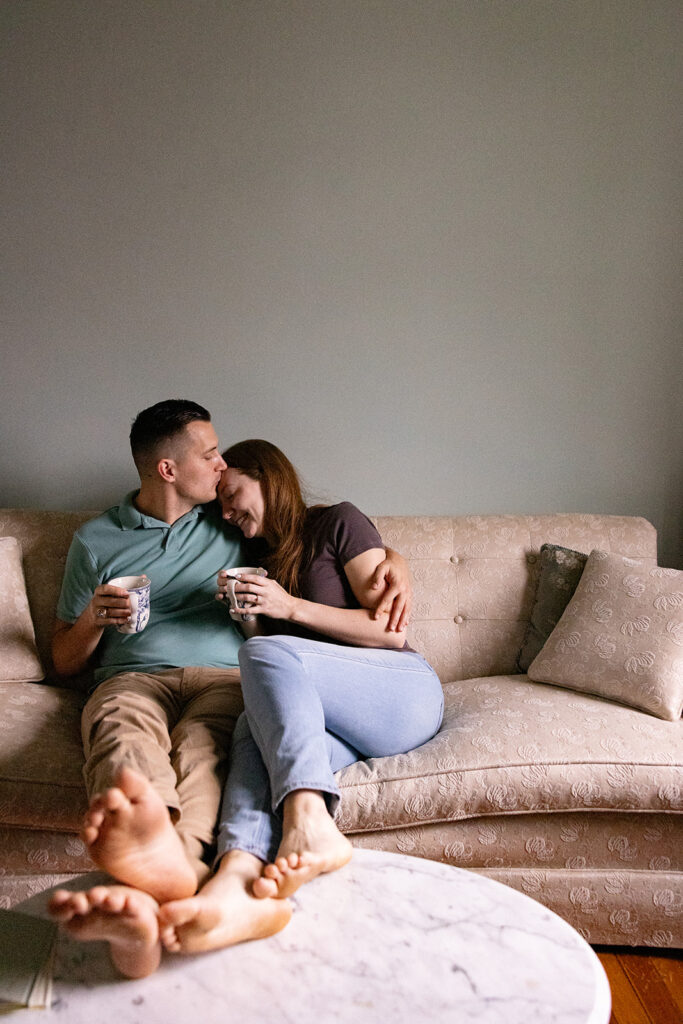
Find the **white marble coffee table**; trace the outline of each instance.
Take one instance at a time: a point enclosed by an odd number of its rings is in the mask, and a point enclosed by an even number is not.
[[[109,1020],[122,1024],[226,1024],[227,1020],[245,1024],[386,1024],[418,1024],[423,1021],[476,1022],[483,1024],[609,1024],[611,994],[598,958],[572,927],[538,903],[508,887],[471,872],[416,858],[364,850],[355,852],[351,864],[338,873],[320,878],[297,892],[295,915],[285,931],[269,939],[194,957],[166,956],[157,974],[137,982],[117,979],[103,944],[81,944],[60,937],[52,1007],[30,1012],[31,1022],[59,1018],[70,1024]]]

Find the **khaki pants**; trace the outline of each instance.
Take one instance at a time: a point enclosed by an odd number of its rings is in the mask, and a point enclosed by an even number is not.
[[[89,798],[113,786],[118,772],[125,765],[147,778],[166,803],[187,854],[201,881],[208,871],[201,856],[213,843],[216,820],[227,769],[232,734],[236,720],[243,708],[238,669],[192,668],[166,670],[157,674],[121,673],[98,685],[83,709],[81,724],[83,745],[86,760],[83,772]]]

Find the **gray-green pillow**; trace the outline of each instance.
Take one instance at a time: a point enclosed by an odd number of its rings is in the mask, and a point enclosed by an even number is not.
[[[572,597],[582,575],[588,556],[580,552],[551,544],[544,544],[541,548],[541,565],[538,586],[528,625],[516,663],[519,672],[526,672],[531,663],[541,650],[557,624]]]

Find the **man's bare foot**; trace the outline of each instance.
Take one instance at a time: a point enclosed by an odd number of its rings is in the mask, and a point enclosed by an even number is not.
[[[88,891],[72,892],[65,890],[56,890],[49,903],[49,911],[71,936],[82,941],[103,940],[109,942],[112,960],[122,974],[130,978],[140,978],[151,974],[159,965],[161,954],[157,913],[159,904],[146,893],[124,886],[98,886]]]
[[[329,813],[324,799],[320,793],[300,789],[288,795],[284,801],[283,822],[283,837],[274,863],[266,865],[260,877],[253,884],[253,894],[259,898],[281,898],[290,896],[301,886],[321,874],[339,869],[351,859],[353,846],[339,830]]]
[[[225,947],[245,941],[267,937],[283,929],[291,919],[292,909],[288,901],[280,899],[255,899],[251,892],[251,886],[262,870],[262,862],[251,854],[237,850],[229,852],[222,858],[217,873],[207,882],[196,896],[167,903],[160,907],[159,916],[160,937],[163,945],[171,952],[196,953]]]
[[[186,855],[180,839],[174,828],[164,801],[145,778],[129,768],[123,767],[116,778],[116,786],[92,799],[81,834],[94,862],[118,880],[151,895],[159,902],[193,895],[197,888],[197,875]]]

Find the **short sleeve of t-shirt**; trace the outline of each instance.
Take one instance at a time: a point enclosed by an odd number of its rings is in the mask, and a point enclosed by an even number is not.
[[[345,502],[337,505],[309,510],[305,533],[305,544],[311,552],[310,560],[300,577],[300,593],[305,599],[332,606],[355,608],[359,607],[344,571],[344,566],[358,555],[367,550],[384,547],[380,535],[367,516],[350,503]]]
[[[304,542],[311,555],[310,560],[299,578],[300,595],[306,600],[339,608],[355,609],[360,607],[344,571],[344,566],[355,557],[368,550],[385,548],[381,537],[369,518],[351,503],[346,502],[332,506],[309,509],[304,534]],[[271,620],[269,632],[292,634],[315,640],[340,644],[341,642],[298,626]],[[411,651],[406,643],[404,650]]]
[[[358,555],[368,550],[384,547],[381,537],[369,518],[350,502],[344,502],[326,509],[327,528],[330,540],[333,544],[340,562],[342,566]]]
[[[91,599],[94,591],[99,582],[95,564],[86,546],[79,538],[75,537],[72,542],[67,557],[62,587],[56,611],[57,617],[64,622],[74,623],[79,617]]]
[[[97,647],[93,673],[96,683],[121,672],[153,672],[199,664],[206,667],[229,668],[236,666],[238,648],[242,638],[221,603],[215,600],[217,572],[223,567],[243,562],[241,538],[234,528],[226,529],[216,509],[198,505],[171,525],[138,512],[130,495],[120,504],[82,525],[74,537],[67,559],[57,611],[58,618],[67,623],[75,622],[91,600],[97,586],[118,577],[146,573],[152,584],[149,624],[138,634],[123,634],[113,627],[104,630]]]

